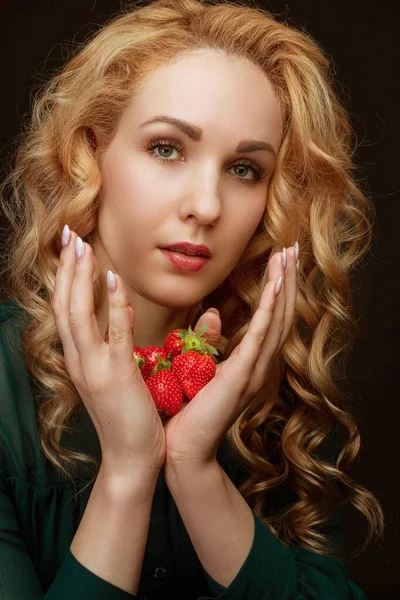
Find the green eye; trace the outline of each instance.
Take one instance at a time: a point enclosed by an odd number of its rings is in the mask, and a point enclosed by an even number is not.
[[[153,151],[157,148],[172,148],[180,152],[185,148],[173,140],[167,139],[158,139],[156,140],[152,140],[145,149],[153,156],[159,160],[171,162],[175,162],[175,160],[168,157],[163,156]],[[246,167],[251,169],[255,176],[250,179],[234,175],[235,178],[245,183],[255,183],[264,178],[265,174],[260,168],[251,161],[247,159],[243,159],[240,163],[237,163],[228,168]]]

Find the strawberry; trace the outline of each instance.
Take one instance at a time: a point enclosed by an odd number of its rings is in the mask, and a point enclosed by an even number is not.
[[[133,347],[133,351],[134,357],[139,368],[140,370],[145,365],[146,361],[145,356],[143,352],[143,350],[140,346],[134,345]]]
[[[145,362],[141,369],[142,375],[145,380],[151,373],[154,368],[158,366],[159,355],[163,361],[167,359],[167,354],[163,348],[156,346],[146,346],[142,351]]]
[[[211,345],[206,343],[206,338],[202,336],[208,326],[205,323],[198,331],[194,332],[190,325],[188,329],[175,329],[169,333],[164,342],[163,348],[167,353],[169,358],[172,358],[182,353],[185,353],[192,350],[195,350],[203,354],[218,354],[218,351]]]
[[[148,388],[154,401],[156,408],[164,412],[168,416],[172,416],[178,413],[182,405],[183,399],[182,390],[178,379],[171,369],[171,362],[167,359],[165,360],[160,358],[152,374],[145,379]]]
[[[215,376],[216,366],[213,358],[208,354],[202,354],[194,350],[188,351],[172,358],[172,370],[177,377],[184,393],[189,401]]]
[[[164,342],[163,348],[170,358],[172,358],[177,355],[180,354],[184,345],[184,337],[186,333],[186,329],[173,329],[167,336]]]

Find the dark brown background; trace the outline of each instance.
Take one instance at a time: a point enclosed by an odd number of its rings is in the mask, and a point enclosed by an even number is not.
[[[398,143],[399,131],[399,50],[398,39],[400,3],[396,0],[340,0],[322,2],[315,0],[293,0],[289,6],[282,0],[260,1],[256,4],[307,30],[334,58],[338,88],[352,119],[357,136],[356,161],[364,189],[371,195],[378,212],[378,238],[355,282],[357,310],[360,318],[360,332],[348,364],[347,380],[340,384],[347,395],[351,410],[355,413],[362,437],[362,450],[355,474],[356,478],[378,496],[383,504],[387,520],[386,541],[383,549],[372,547],[350,563],[350,575],[363,589],[370,600],[400,598],[400,560],[398,496],[400,478],[398,406],[400,399],[397,376],[400,371],[399,311],[400,307],[399,276],[400,241],[399,176],[400,171]],[[11,155],[14,139],[29,108],[30,100],[35,87],[66,59],[74,40],[81,42],[103,22],[121,7],[117,0],[73,0],[69,2],[42,0],[13,2],[2,0],[0,11],[1,64],[0,163],[1,175]],[[345,512],[345,528],[349,552],[361,543],[366,530],[364,521],[354,509]],[[7,244],[7,233],[2,231],[1,244]]]

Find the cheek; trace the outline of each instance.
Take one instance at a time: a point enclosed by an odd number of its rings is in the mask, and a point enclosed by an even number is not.
[[[153,172],[138,155],[119,153],[108,157],[103,166],[103,202],[113,217],[118,219],[122,228],[126,227],[132,230],[138,223],[145,233],[149,234],[148,227],[155,227],[161,218],[162,210],[165,205],[164,197],[160,199],[160,189],[157,187]]]
[[[227,260],[229,261],[231,269],[236,264],[256,231],[258,226],[263,218],[265,210],[265,204],[261,203],[259,205],[249,208],[248,206],[245,211],[238,209],[234,212],[235,218],[227,229],[227,247],[231,247],[232,251],[227,254]]]
[[[128,156],[121,153],[111,158],[104,164],[103,171],[103,185],[104,195],[111,201],[118,204],[125,203],[131,204],[136,197],[139,201],[145,198],[149,191],[151,184],[151,178],[149,173],[144,169],[140,169],[140,165],[136,163],[133,159],[129,160]]]
[[[262,198],[260,202],[256,202],[251,206],[247,206],[245,210],[237,210],[234,226],[235,232],[236,230],[238,244],[244,248],[254,234],[263,218],[265,211],[265,202]]]

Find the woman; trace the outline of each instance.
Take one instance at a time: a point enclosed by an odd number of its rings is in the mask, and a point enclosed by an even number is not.
[[[349,122],[333,90],[328,60],[313,40],[257,8],[227,3],[206,4],[197,0],[163,0],[125,12],[102,28],[62,69],[35,100],[31,124],[21,144],[15,167],[3,186],[2,207],[16,234],[9,252],[10,285],[1,315],[1,367],[4,410],[1,417],[1,586],[6,595],[21,598],[207,598],[346,599],[366,597],[348,577],[341,520],[341,508],[349,502],[365,516],[369,525],[368,542],[383,535],[383,515],[378,499],[351,478],[361,438],[335,382],[354,327],[349,276],[370,245],[374,209],[353,181]],[[206,325],[208,340],[220,354],[215,377],[171,418],[157,410],[133,355],[132,346],[161,346],[170,330]],[[200,246],[207,259],[190,259],[172,251],[181,240]],[[339,432],[348,434],[345,443],[336,439]]]

